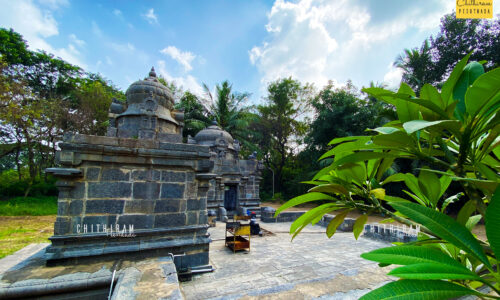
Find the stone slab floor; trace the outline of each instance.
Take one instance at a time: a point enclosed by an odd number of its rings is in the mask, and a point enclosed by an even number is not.
[[[361,237],[357,242],[351,233],[337,233],[330,239],[326,238],[324,226],[308,226],[291,242],[291,237],[288,233],[291,223],[261,223],[261,227],[275,234],[261,237],[251,237],[251,251],[233,252],[224,246],[224,223],[217,223],[217,227],[208,229],[213,240],[210,246],[210,260],[215,272],[193,276],[192,281],[181,283],[181,288],[186,300],[206,299],[356,299],[371,290],[395,279],[385,275],[391,267],[379,268],[377,264],[361,258],[359,254],[390,245],[385,242],[368,239]]]

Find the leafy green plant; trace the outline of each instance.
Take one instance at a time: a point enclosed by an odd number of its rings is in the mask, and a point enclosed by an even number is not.
[[[470,55],[466,55],[456,66],[440,90],[428,84],[422,86],[419,96],[403,82],[397,92],[375,87],[363,89],[367,94],[396,108],[398,120],[392,121],[381,127],[370,130],[374,135],[349,137],[335,139],[330,142],[334,147],[321,157],[333,161],[308,183],[314,185],[307,194],[292,199],[277,210],[277,215],[285,209],[302,203],[321,200],[329,202],[311,210],[293,223],[290,230],[294,237],[308,224],[318,222],[324,214],[342,209],[327,227],[326,234],[331,237],[350,210],[357,209],[369,213],[382,213],[400,222],[410,225],[420,224],[423,231],[416,242],[376,250],[361,256],[385,265],[402,265],[388,273],[403,280],[388,284],[365,295],[363,299],[389,299],[416,298],[439,299],[470,295],[500,299],[495,295],[482,293],[477,289],[483,286],[489,287],[493,293],[500,295],[500,274],[497,267],[500,250],[500,135],[500,67],[485,74],[482,64],[477,62],[467,63]],[[419,168],[418,176],[408,173],[394,173],[391,166],[396,158],[417,160],[426,166]],[[386,195],[385,185],[397,181],[404,182],[408,189],[404,191],[408,197],[403,198]],[[446,207],[463,195],[468,199],[456,218],[446,215]],[[485,222],[488,241],[482,241],[470,232],[482,218]],[[444,198],[452,181],[460,182],[464,192]],[[367,217],[363,214],[356,222],[353,230],[356,238],[361,234]]]

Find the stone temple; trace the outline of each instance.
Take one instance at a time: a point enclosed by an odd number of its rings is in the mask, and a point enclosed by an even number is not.
[[[184,254],[174,260],[178,270],[205,268],[209,266],[209,242],[207,212],[224,206],[229,213],[241,209],[256,209],[259,205],[259,176],[262,166],[252,154],[247,161],[238,159],[240,144],[215,124],[200,132],[186,143],[182,143],[183,112],[174,109],[174,99],[169,89],[160,83],[153,68],[147,78],[133,83],[126,92],[126,105],[114,101],[110,108],[110,122],[107,136],[95,136],[76,134],[68,134],[60,145],[58,160],[61,167],[46,170],[59,178],[57,185],[59,189],[58,212],[51,244],[45,252],[48,265],[74,263],[97,259],[136,258]]]
[[[224,207],[230,216],[236,213],[237,208],[253,211],[258,211],[260,202],[259,195],[260,171],[263,167],[261,163],[256,160],[255,154],[250,155],[248,160],[243,160],[239,159],[239,155],[240,145],[238,140],[233,140],[232,136],[227,132],[221,129],[214,120],[211,126],[199,132],[193,139],[189,138],[188,143],[193,144],[208,146],[210,150],[210,160],[214,163],[214,167],[211,171],[218,176],[209,180],[209,190],[207,196],[207,206],[209,210],[215,210],[220,207]]]

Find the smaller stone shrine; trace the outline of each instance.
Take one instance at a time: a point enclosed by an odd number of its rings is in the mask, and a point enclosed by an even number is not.
[[[263,167],[262,163],[257,160],[255,153],[249,156],[247,160],[239,158],[240,144],[230,134],[219,127],[214,120],[211,126],[198,132],[194,138],[189,138],[187,143],[208,146],[210,150],[210,159],[213,163],[214,167],[211,172],[217,176],[209,181],[209,189],[207,197],[207,209],[216,211],[220,207],[224,207],[229,217],[234,214],[239,210],[247,210],[259,212],[260,199],[259,194],[260,174]]]
[[[100,259],[108,260],[141,258],[173,254],[185,255],[174,260],[179,270],[209,267],[209,247],[210,239],[207,233],[207,197],[210,181],[217,176],[212,173],[213,163],[207,146],[182,144],[183,112],[173,110],[174,100],[170,90],[159,82],[153,68],[147,78],[133,83],[126,92],[127,101],[125,105],[113,101],[110,110],[110,124],[107,137],[76,134],[68,134],[59,146],[58,160],[61,168],[46,169],[60,180],[56,183],[59,189],[57,218],[54,227],[54,236],[50,238],[52,244],[46,251],[47,264],[72,263]]]

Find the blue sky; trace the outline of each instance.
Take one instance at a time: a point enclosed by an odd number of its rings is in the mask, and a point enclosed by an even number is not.
[[[124,90],[133,82],[146,76],[151,66],[155,66],[157,73],[198,94],[202,93],[201,84],[205,83],[210,87],[226,79],[232,82],[234,90],[252,93],[251,101],[257,104],[265,93],[267,83],[278,78],[291,76],[304,82],[311,82],[319,89],[330,80],[340,85],[351,79],[357,87],[368,85],[370,81],[385,82],[394,87],[400,80],[400,71],[391,66],[396,56],[405,49],[420,46],[425,38],[438,32],[440,18],[454,8],[454,0],[437,0],[415,1],[390,0],[382,1],[365,0],[235,1],[144,1],[0,0],[0,26],[10,28],[22,34],[32,49],[43,49],[87,70],[100,73]],[[498,7],[494,7],[494,14],[500,13]]]

